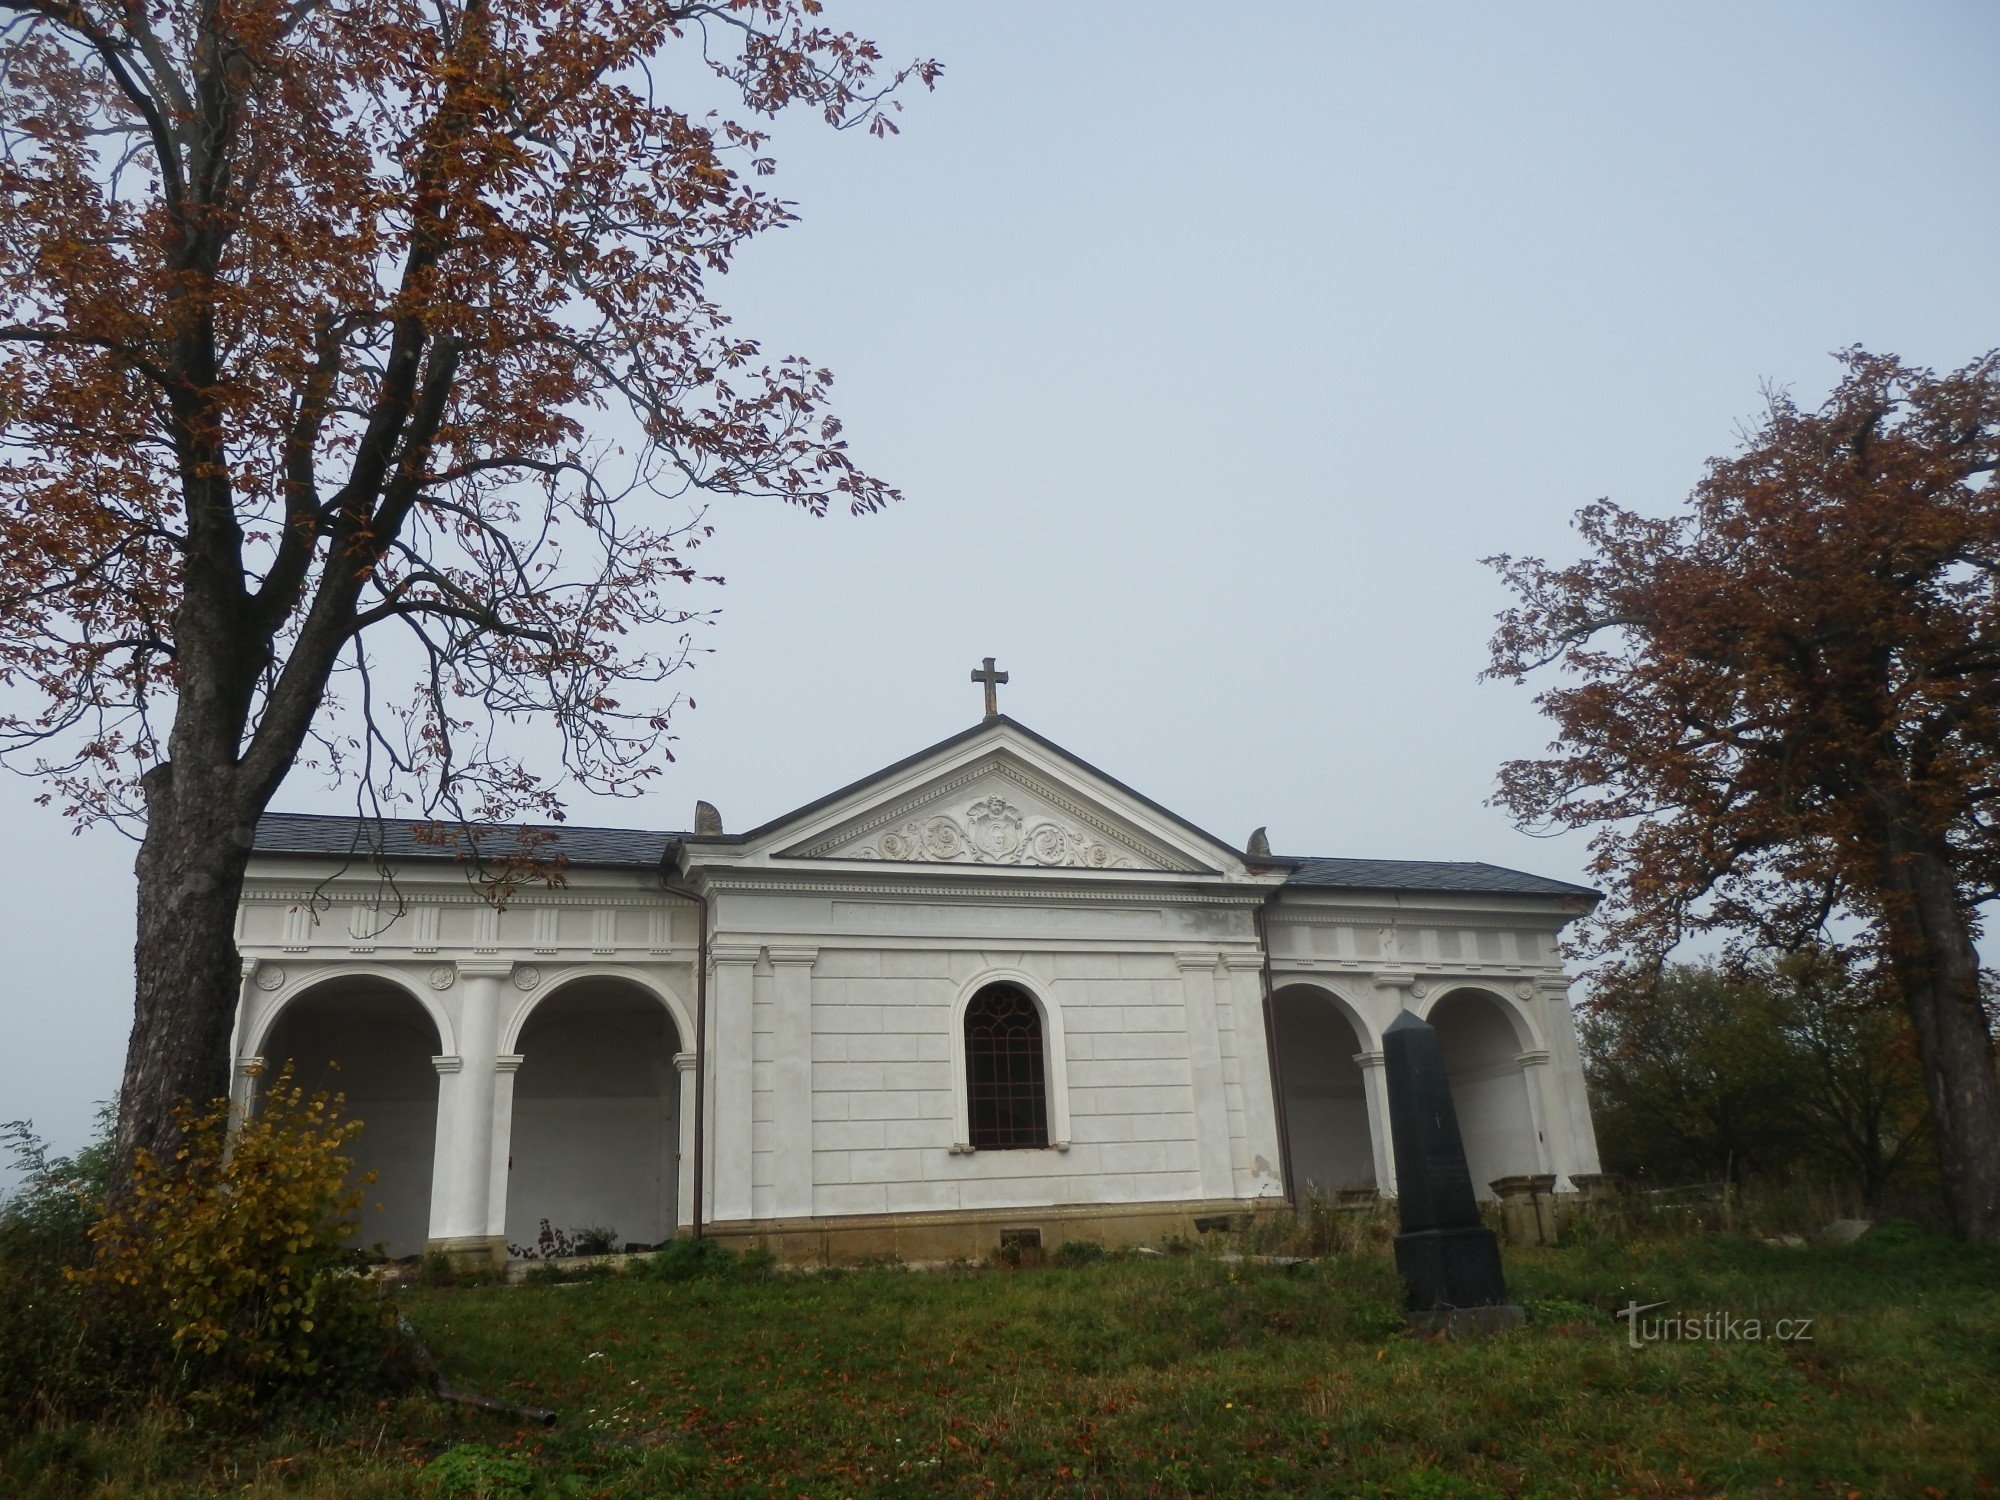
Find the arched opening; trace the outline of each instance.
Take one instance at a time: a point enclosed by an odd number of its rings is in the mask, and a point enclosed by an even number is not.
[[[968,1143],[976,1150],[1043,1149],[1050,1144],[1046,1048],[1042,1012],[1033,997],[1019,985],[1003,982],[983,986],[967,1004],[964,1017]]]
[[[534,1246],[542,1218],[567,1235],[578,1229],[609,1229],[615,1246],[658,1243],[673,1238],[677,1221],[678,1081],[672,1058],[682,1045],[672,1018],[658,998],[629,981],[597,977],[565,984],[534,1007],[513,1049],[523,1059],[515,1076],[505,1231],[510,1244]]]
[[[344,1115],[363,1124],[354,1144],[355,1173],[375,1172],[378,1180],[365,1190],[355,1244],[376,1246],[395,1258],[422,1252],[428,1235],[437,1117],[438,1076],[431,1060],[442,1048],[434,1021],[421,1004],[400,987],[379,978],[356,976],[331,979],[302,992],[282,1009],[262,1046],[267,1079],[291,1061],[296,1079],[307,1088],[345,1094]]]
[[[1475,1190],[1480,1197],[1493,1197],[1489,1184],[1498,1178],[1541,1171],[1541,1157],[1527,1092],[1528,1082],[1518,1058],[1523,1048],[1513,1024],[1502,1009],[1502,1001],[1482,990],[1458,989],[1440,998],[1426,1017],[1436,1032]]]
[[[1287,1185],[1295,1200],[1377,1187],[1364,1075],[1354,1057],[1364,1049],[1358,1032],[1338,1002],[1326,990],[1296,984],[1279,990],[1273,996],[1274,1028],[1293,1181]]]

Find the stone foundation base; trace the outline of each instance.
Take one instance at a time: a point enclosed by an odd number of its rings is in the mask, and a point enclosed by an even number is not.
[[[442,1254],[456,1266],[469,1269],[506,1265],[509,1257],[505,1236],[460,1236],[431,1239],[426,1242],[425,1254]]]
[[[1283,1199],[1183,1201],[1165,1204],[1095,1205],[820,1217],[806,1219],[720,1222],[705,1226],[705,1236],[733,1250],[763,1249],[785,1264],[852,1265],[882,1258],[906,1262],[980,1260],[1000,1252],[1004,1239],[1020,1245],[1023,1255],[1051,1252],[1068,1240],[1092,1240],[1110,1247],[1156,1245],[1176,1237],[1193,1241],[1206,1230],[1286,1212]]]

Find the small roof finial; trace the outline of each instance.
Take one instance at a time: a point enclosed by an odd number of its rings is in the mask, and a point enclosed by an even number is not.
[[[1253,856],[1270,856],[1271,850],[1266,827],[1260,826],[1252,832],[1246,846],[1246,852]]]
[[[972,671],[970,680],[984,685],[984,711],[987,718],[998,716],[997,697],[997,685],[1009,682],[1008,672],[995,670],[995,658],[986,656],[983,660],[983,668]]]
[[[693,832],[698,837],[720,837],[723,833],[723,826],[719,810],[712,804],[704,800],[698,800],[695,805],[694,824]]]

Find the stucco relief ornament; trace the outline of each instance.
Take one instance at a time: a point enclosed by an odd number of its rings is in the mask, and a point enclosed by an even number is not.
[[[286,972],[281,965],[267,964],[258,966],[254,982],[259,989],[268,992],[278,990],[286,981]]]
[[[945,817],[934,817],[925,825],[923,833],[923,848],[931,858],[946,860],[958,858],[963,854],[967,846],[965,835],[953,821]]]
[[[1006,802],[1004,798],[996,796],[972,803],[966,814],[972,844],[987,860],[1006,863],[1021,850],[1023,817],[1019,809]]]
[[[534,990],[541,982],[542,976],[539,968],[533,965],[519,965],[514,969],[512,977],[514,985],[523,992]]]
[[[1532,982],[1526,979],[1515,982],[1514,991],[1518,998],[1524,1001],[1532,999],[1536,989]]]
[[[441,991],[448,989],[454,984],[456,977],[455,967],[451,965],[440,965],[431,969],[427,976],[428,983],[433,989]]]
[[[1097,841],[1051,820],[1029,824],[1021,809],[998,795],[972,802],[958,818],[942,814],[914,819],[878,835],[873,843],[854,852],[853,858],[902,862],[949,862],[1113,869],[1132,868],[1132,860],[1111,844]]]

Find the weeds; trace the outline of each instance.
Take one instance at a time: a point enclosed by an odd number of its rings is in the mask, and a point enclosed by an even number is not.
[[[768,1260],[683,1241],[615,1276],[573,1288],[412,1288],[408,1312],[454,1384],[559,1407],[563,1420],[548,1433],[511,1433],[488,1418],[413,1400],[280,1418],[225,1449],[154,1413],[82,1428],[49,1425],[0,1450],[0,1492],[36,1500],[85,1491],[113,1500],[203,1494],[367,1500],[483,1483],[497,1499],[529,1474],[528,1496],[631,1497],[720,1492],[1497,1495],[1977,1492],[1979,1477],[2000,1471],[2000,1434],[1988,1419],[2000,1337],[2000,1256],[1896,1224],[1845,1248],[1776,1249],[1744,1234],[1616,1238],[1506,1253],[1510,1288],[1531,1314],[1527,1328],[1487,1343],[1432,1343],[1404,1335],[1394,1268],[1366,1217],[1333,1221],[1345,1249],[1291,1267],[1201,1253],[1088,1257],[1079,1265],[953,1274],[769,1275]],[[1814,1342],[1629,1346],[1615,1311],[1635,1298],[1693,1315],[1705,1309],[1812,1315]]]
[[[508,1244],[510,1257],[533,1262],[606,1255],[614,1253],[620,1248],[616,1229],[605,1225],[573,1227],[566,1231],[552,1227],[550,1219],[540,1218],[537,1242],[533,1247]]]

